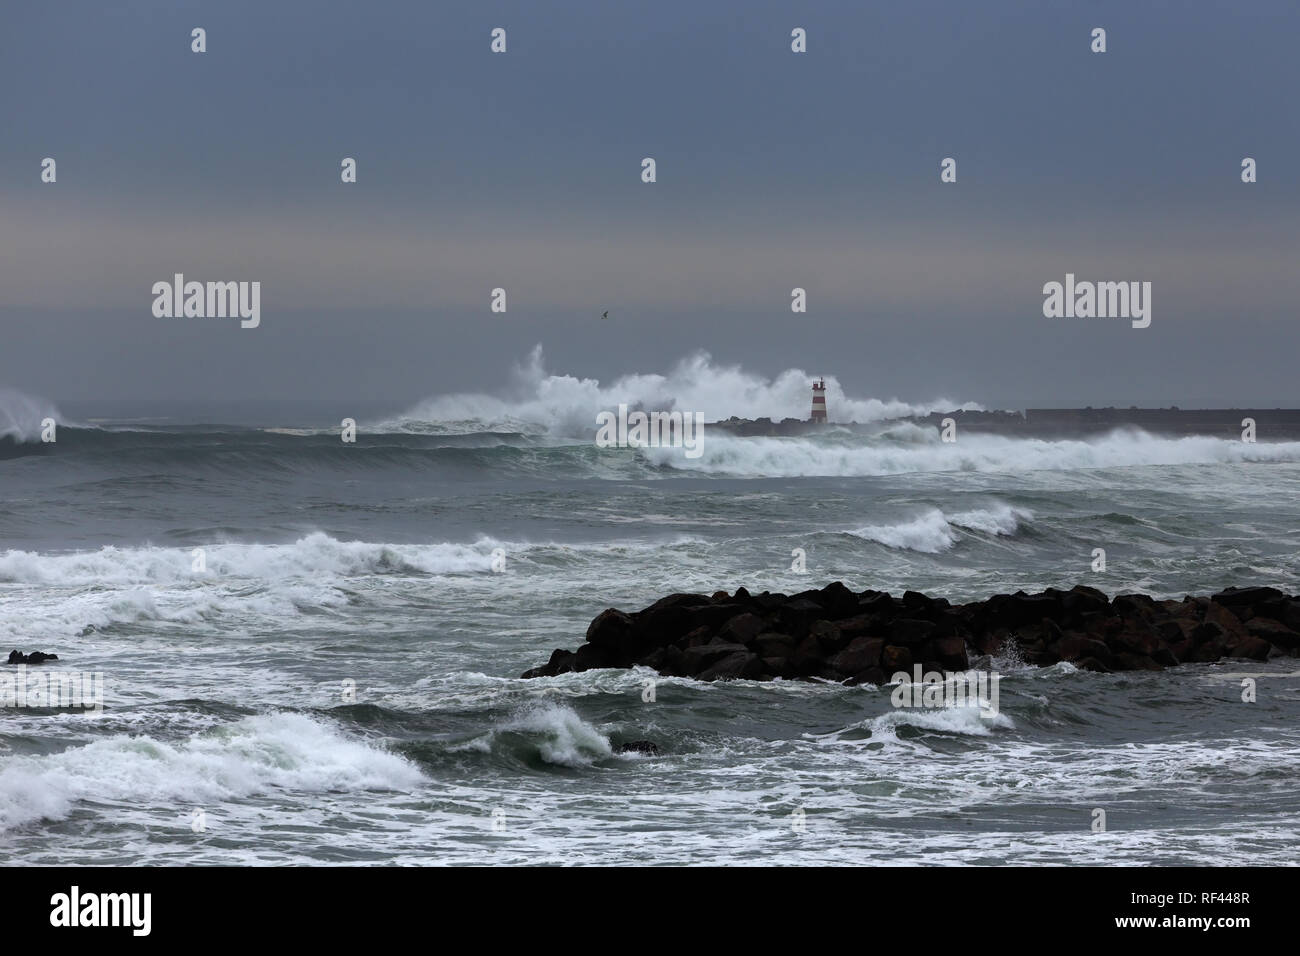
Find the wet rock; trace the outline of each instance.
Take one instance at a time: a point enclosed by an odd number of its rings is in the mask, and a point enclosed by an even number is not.
[[[933,660],[939,665],[938,670],[963,672],[969,668],[969,661],[965,640],[957,636],[946,637],[936,638],[927,650],[927,658]]]
[[[879,665],[884,647],[884,639],[861,636],[853,639],[846,648],[837,654],[831,661],[832,667],[839,673],[847,677],[852,677],[868,669]]]
[[[749,653],[748,649],[742,644],[726,642],[722,643],[701,645],[686,648],[683,653],[683,664],[687,674],[694,675],[707,669],[720,660],[736,653],[745,654]]]
[[[637,753],[652,756],[659,756],[661,752],[657,744],[648,740],[634,740],[619,744],[615,750],[616,753]]]
[[[1300,646],[1300,634],[1278,620],[1261,616],[1256,616],[1246,622],[1245,628],[1250,636],[1261,639],[1274,646],[1293,651]]]
[[[910,670],[913,660],[911,652],[908,648],[890,644],[883,647],[881,660],[883,669],[890,674],[900,671]]]
[[[1063,638],[1057,649],[1063,660],[1078,663],[1088,659],[1092,659],[1108,665],[1113,655],[1106,643],[1090,635],[1074,633],[1070,633]]]
[[[1256,587],[1238,588],[1232,587],[1211,596],[1211,600],[1218,604],[1229,607],[1251,607],[1266,602],[1284,599],[1286,595],[1274,588],[1268,587]]]
[[[730,618],[721,629],[719,636],[728,641],[740,644],[745,644],[753,640],[766,629],[763,618],[755,614],[746,612]]]
[[[713,633],[711,628],[707,626],[702,626],[693,630],[687,634],[678,642],[673,642],[684,648],[700,646],[710,643],[713,639]]]
[[[762,657],[761,662],[764,673],[774,678],[791,679],[799,676],[790,659],[785,657]]]
[[[553,676],[573,671],[577,655],[565,649],[555,649],[545,667],[547,673]]]
[[[833,655],[846,646],[849,641],[836,624],[827,620],[819,620],[812,623],[809,628],[809,636],[815,639],[823,656]]]
[[[853,686],[864,684],[869,684],[878,687],[882,686],[887,682],[888,677],[880,667],[871,667],[855,675],[844,683]]]
[[[835,581],[823,588],[814,600],[821,604],[833,619],[847,617],[855,613],[859,600],[858,595],[841,582]]]
[[[1065,591],[1050,589],[1039,594],[1001,594],[963,605],[911,590],[899,600],[882,591],[854,592],[840,581],[794,595],[716,591],[711,597],[689,593],[672,594],[635,613],[606,608],[590,623],[586,642],[575,652],[557,649],[546,664],[525,672],[528,678],[597,668],[643,666],[663,674],[709,680],[746,679],[819,679],[876,684],[918,663],[926,672],[967,670],[971,654],[993,654],[1017,647],[1025,662],[1046,667],[1062,660],[1095,671],[1156,670],[1188,663],[1240,658],[1259,661],[1300,654],[1300,599],[1270,587],[1229,588],[1214,595],[1161,601],[1137,593],[1110,597],[1082,584]],[[13,652],[9,662],[37,662],[54,656]]]
[[[697,675],[698,679],[708,681],[739,679],[755,679],[764,676],[761,661],[756,654],[746,651],[742,646],[741,650],[731,653]]]
[[[40,664],[49,661],[58,661],[58,655],[35,651],[28,654],[24,654],[15,649],[10,654],[6,663],[13,665],[18,664]]]
[[[899,646],[911,646],[920,644],[929,638],[935,631],[935,624],[928,620],[913,618],[902,618],[894,621],[889,631],[890,643]]]
[[[777,607],[771,614],[770,618],[779,630],[801,637],[805,636],[811,623],[826,616],[826,610],[819,604],[805,598],[797,598]]]
[[[635,649],[634,644],[634,623],[631,616],[616,609],[610,608],[601,612],[589,625],[586,635],[586,640],[589,645],[608,649],[614,657],[622,657],[632,653]]]
[[[611,667],[622,666],[608,649],[602,646],[593,644],[585,644],[579,648],[574,657],[573,664],[573,670],[580,672]]]
[[[1258,661],[1268,660],[1272,647],[1268,641],[1258,637],[1247,635],[1229,647],[1228,652],[1230,656]]]
[[[792,636],[776,632],[766,632],[757,636],[748,646],[764,658],[772,658],[789,659],[794,653],[797,644]]]

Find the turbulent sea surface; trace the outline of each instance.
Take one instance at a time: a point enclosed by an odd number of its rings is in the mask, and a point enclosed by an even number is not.
[[[0,859],[9,864],[234,863],[1294,863],[1300,852],[1300,661],[1190,665],[1162,673],[1098,674],[1000,659],[1000,714],[983,718],[975,708],[896,710],[887,687],[659,679],[653,702],[642,700],[648,672],[599,671],[524,682],[517,676],[559,647],[577,647],[592,616],[610,605],[633,611],[673,591],[801,590],[839,579],[855,589],[920,590],[957,601],[1076,583],[1166,597],[1260,583],[1300,592],[1300,446],[1119,433],[1085,442],[966,436],[947,446],[920,429],[746,440],[708,431],[697,460],[670,449],[597,449],[591,441],[597,404],[549,393],[475,417],[450,399],[389,420],[362,421],[355,446],[325,427],[343,416],[237,425],[66,421],[51,446],[14,427],[0,442],[0,632],[4,648],[57,652],[63,669],[104,674],[105,710],[0,709]],[[618,755],[619,743],[653,739],[661,755]],[[1258,702],[1241,702],[1241,679],[1258,677]],[[806,551],[808,574],[791,571],[793,549]],[[1106,833],[1092,833],[1094,807],[1106,810]],[[1107,571],[1092,571],[1094,548],[1106,549]]]

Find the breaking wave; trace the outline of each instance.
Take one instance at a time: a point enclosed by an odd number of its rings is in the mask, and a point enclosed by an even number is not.
[[[545,370],[542,346],[536,346],[525,363],[515,368],[509,398],[479,393],[460,393],[429,398],[400,416],[369,427],[375,431],[439,434],[478,431],[548,433],[573,437],[594,435],[596,413],[625,404],[634,409],[703,413],[707,422],[738,416],[744,418],[807,418],[810,407],[810,383],[818,376],[800,369],[788,369],[769,379],[734,366],[715,364],[708,353],[698,352],[679,361],[667,374],[632,373],[603,384],[598,379],[552,374]],[[943,398],[921,405],[897,400],[850,398],[836,377],[826,376],[827,400],[832,421],[863,423],[957,409],[977,410],[982,407],[973,403],[958,404]]]
[[[490,753],[500,750],[526,763],[537,761],[551,765],[572,768],[588,766],[613,755],[613,749],[609,738],[579,716],[571,707],[554,702],[545,701],[528,706],[487,733],[459,746],[458,750]]]
[[[959,528],[999,536],[1012,536],[1021,528],[1021,523],[1032,519],[1032,512],[1002,504],[993,507],[948,515],[938,509],[930,509],[912,518],[893,524],[871,525],[853,530],[851,534],[894,548],[929,553],[939,553],[948,550],[955,545],[961,536]]]
[[[393,573],[458,574],[490,571],[496,542],[485,537],[473,544],[404,545],[338,540],[317,531],[287,545],[253,544],[221,544],[204,547],[205,571],[194,570],[193,549],[156,547],[123,549],[107,546],[97,551],[50,555],[14,550],[0,553],[0,582],[68,586],[119,586],[194,583],[207,573],[216,578],[248,578],[276,580]]]
[[[57,409],[49,402],[9,388],[0,388],[0,438],[22,443],[40,441],[43,420],[49,418],[61,423],[61,417]]]
[[[650,448],[637,450],[657,467],[711,475],[745,477],[882,476],[914,473],[963,471],[993,473],[1020,473],[1045,470],[1070,471],[1135,466],[1300,461],[1300,442],[1257,444],[1200,436],[1162,438],[1134,430],[1121,430],[1089,440],[1045,440],[968,433],[954,443],[943,443],[936,432],[924,432],[920,439],[911,429],[902,438],[879,436],[832,436],[812,438],[739,438],[706,429],[699,458],[687,458],[679,448]]]
[[[347,739],[332,727],[294,713],[256,715],[173,744],[146,736],[119,735],[47,756],[9,757],[0,773],[0,831],[43,819],[63,819],[82,801],[131,805],[209,805],[277,790],[317,792],[344,790],[410,790],[419,784],[423,775],[405,759],[357,740]]]

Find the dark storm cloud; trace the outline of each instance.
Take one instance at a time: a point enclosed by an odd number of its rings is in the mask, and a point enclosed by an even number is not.
[[[540,340],[554,369],[592,376],[659,369],[697,347],[768,374],[790,366],[826,369],[859,393],[1017,403],[1288,404],[1297,337],[1296,126],[1292,118],[1300,11],[1291,3],[1110,4],[442,3],[161,3],[7,5],[0,17],[0,270],[0,383],[58,398],[357,397],[403,401],[498,378]],[[1043,319],[1041,286],[1072,271],[1082,278],[1152,281],[1153,326]],[[263,325],[152,317],[150,287],[178,271],[193,279],[262,281]],[[808,288],[810,313],[790,314],[791,287]],[[489,290],[506,287],[511,311],[488,313]],[[509,53],[488,53],[489,30],[508,29]],[[1259,159],[1260,182],[1239,182],[1241,157]],[[341,157],[357,157],[359,183],[339,183]],[[791,27],[809,30],[809,53],[789,52]],[[958,159],[958,183],[939,183],[939,159]],[[1108,53],[1088,52],[1091,27],[1108,29]],[[58,184],[39,183],[39,161],[57,158]],[[208,53],[189,52],[191,27],[208,29]],[[659,182],[639,182],[641,157],[656,157]]]

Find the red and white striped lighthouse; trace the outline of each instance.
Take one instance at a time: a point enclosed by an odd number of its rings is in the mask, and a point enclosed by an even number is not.
[[[813,395],[812,400],[811,421],[815,423],[827,423],[828,419],[826,406],[824,377],[818,381],[812,384]]]

